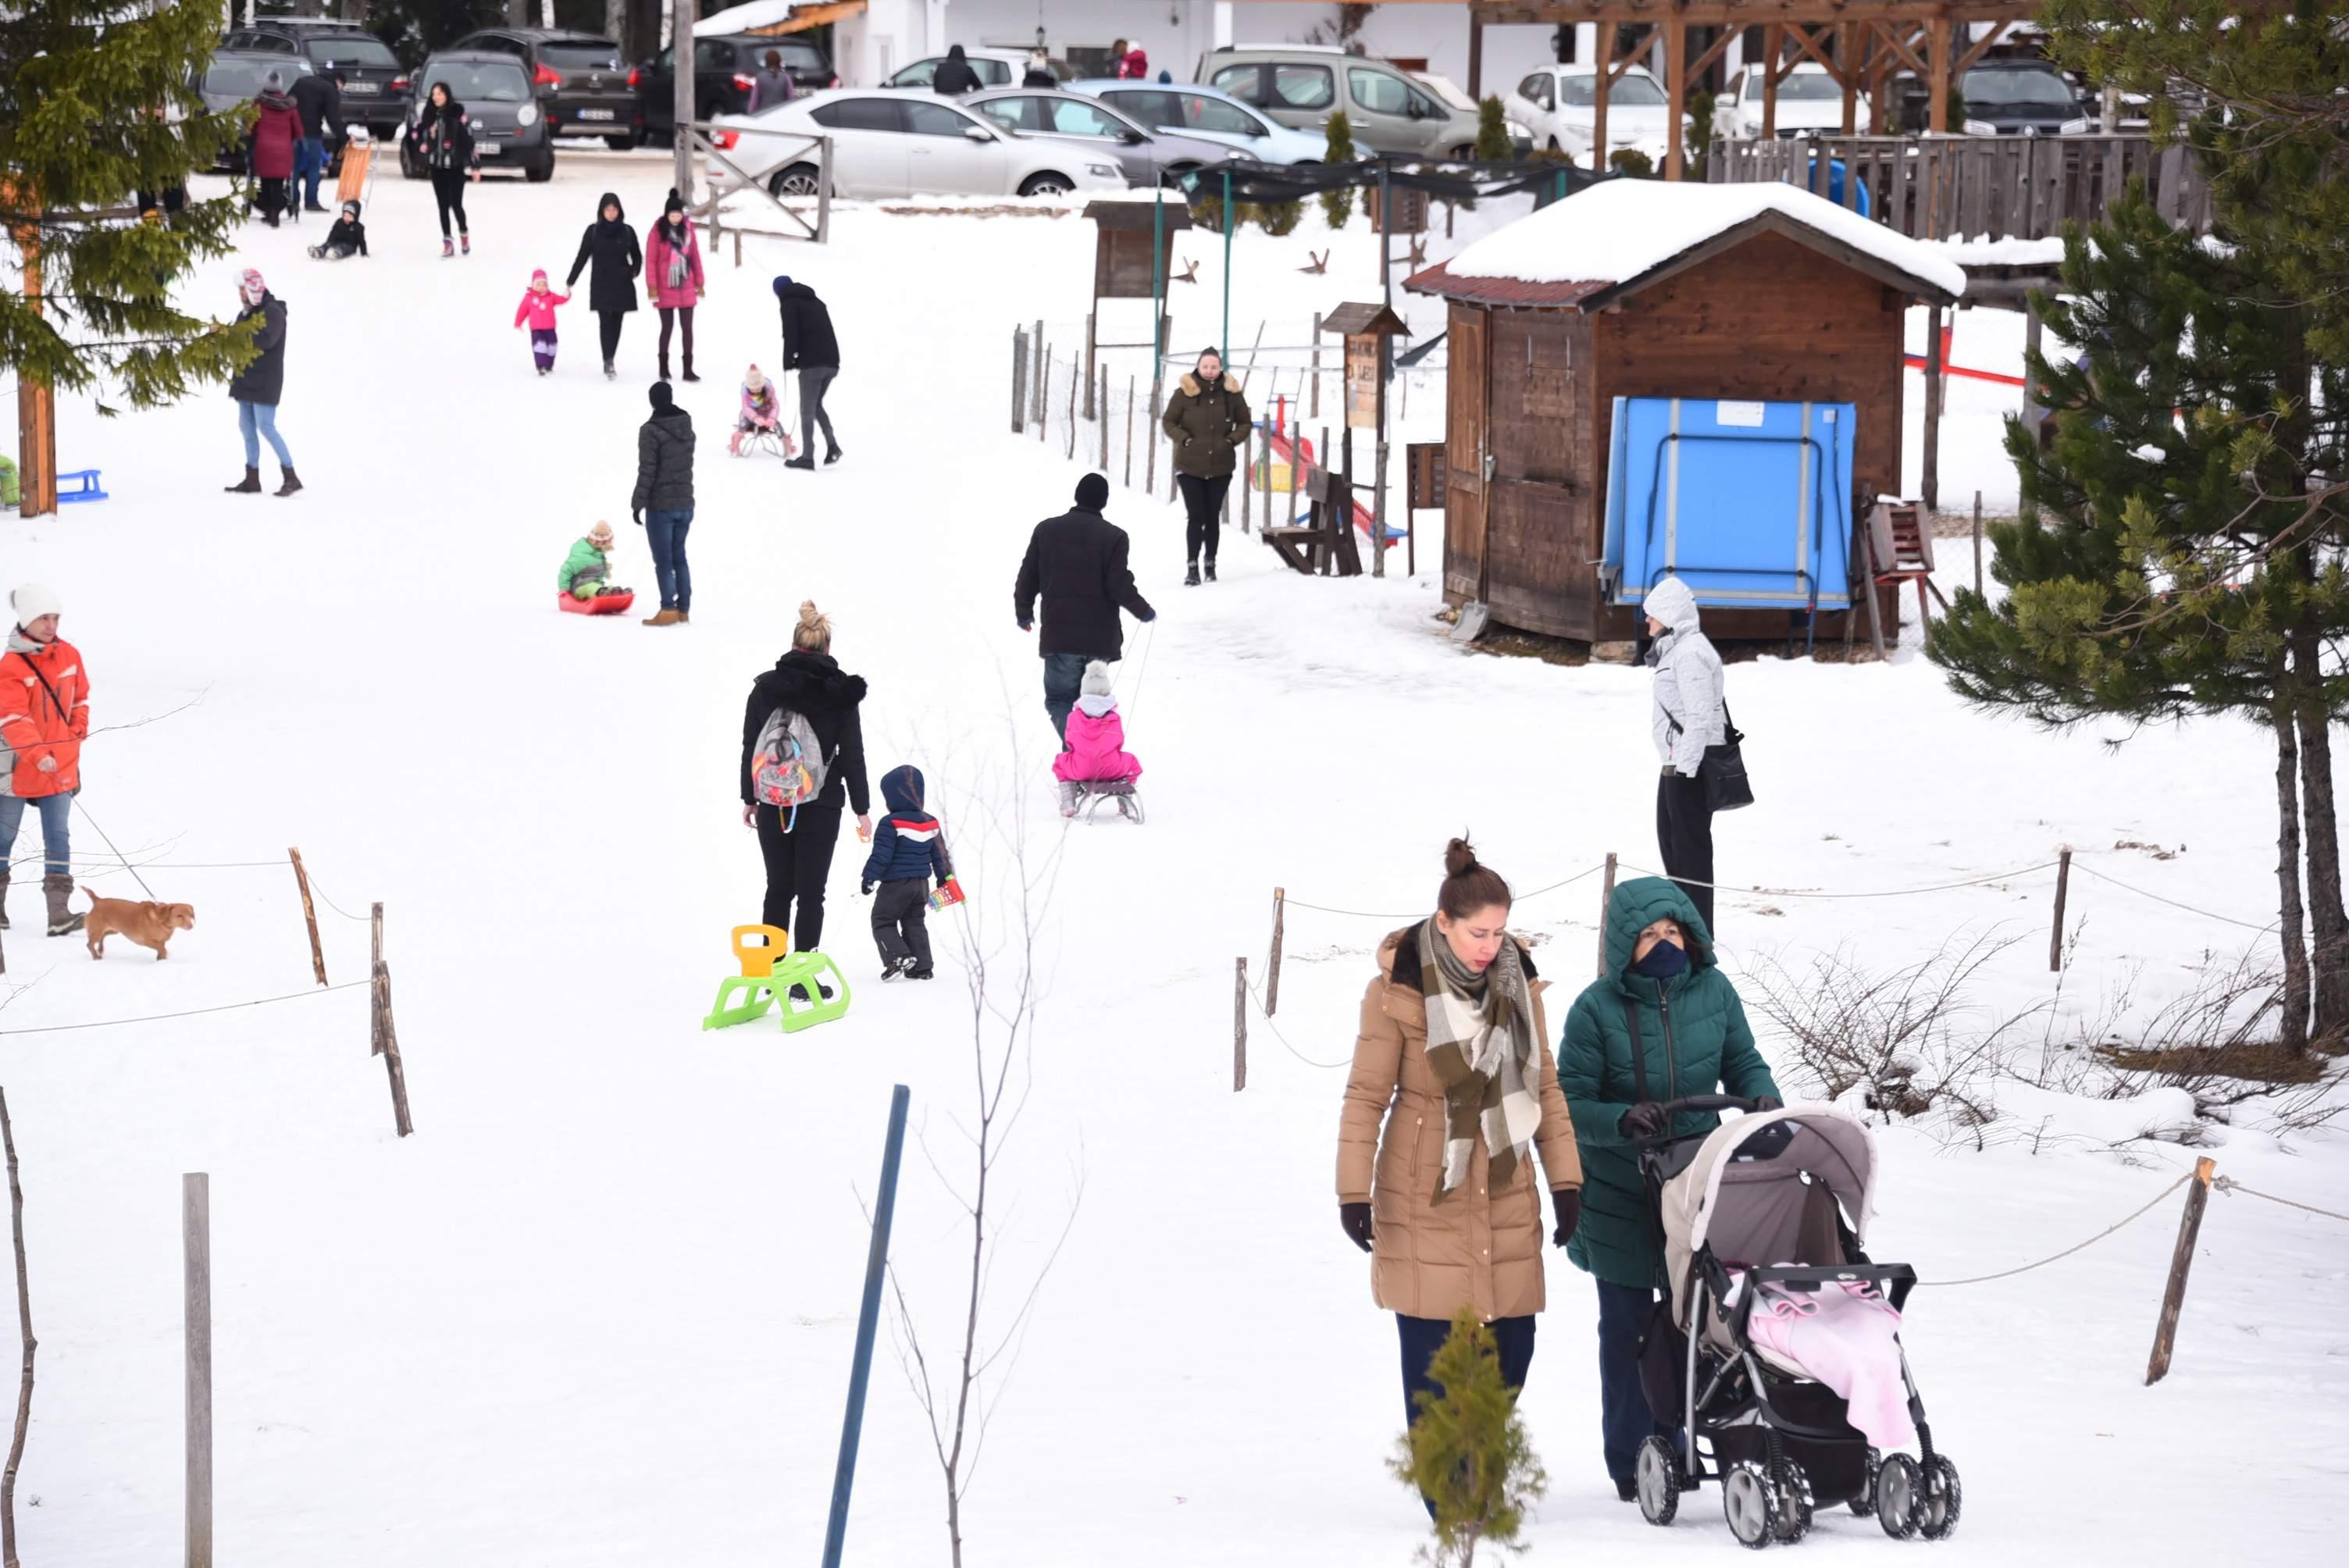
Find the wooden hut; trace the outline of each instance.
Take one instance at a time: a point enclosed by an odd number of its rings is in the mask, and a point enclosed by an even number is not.
[[[1624,179],[1603,182],[1537,211],[1407,280],[1407,289],[1450,302],[1444,592],[1453,604],[1481,599],[1501,624],[1588,643],[1628,639],[1637,633],[1636,610],[1609,603],[1602,563],[1613,408],[1619,397],[1853,404],[1851,511],[1864,513],[1866,497],[1900,492],[1904,309],[1912,302],[1951,304],[1964,288],[1964,273],[1930,248],[1789,185],[1699,185]],[[1725,610],[1708,614],[1708,626],[1725,637],[1774,638],[1787,634],[1785,610]]]

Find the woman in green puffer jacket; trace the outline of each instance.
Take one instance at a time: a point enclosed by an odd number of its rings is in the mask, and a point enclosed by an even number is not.
[[[1636,1140],[1666,1133],[1661,1101],[1720,1092],[1777,1105],[1781,1094],[1756,1045],[1733,985],[1717,966],[1709,933],[1685,892],[1664,878],[1640,878],[1618,886],[1609,905],[1606,937],[1607,974],[1584,989],[1571,1006],[1557,1060],[1558,1082],[1569,1103],[1584,1168],[1581,1222],[1569,1248],[1570,1260],[1595,1276],[1599,1298],[1604,1457],[1620,1497],[1632,1501],[1637,1448],[1648,1433],[1671,1428],[1652,1418],[1639,1379],[1638,1346],[1664,1277],[1637,1159]],[[1719,1124],[1717,1115],[1682,1112],[1670,1119],[1672,1137],[1701,1136]],[[1635,1013],[1645,1080],[1633,1065],[1631,1016]]]

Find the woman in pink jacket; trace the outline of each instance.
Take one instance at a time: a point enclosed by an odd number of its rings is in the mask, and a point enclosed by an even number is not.
[[[1086,664],[1079,699],[1069,717],[1065,737],[1066,748],[1054,759],[1053,773],[1061,784],[1062,815],[1075,816],[1081,785],[1091,783],[1133,783],[1143,771],[1139,760],[1124,750],[1124,734],[1106,663],[1096,659]],[[1123,799],[1120,799],[1121,813],[1131,815]]]
[[[645,273],[648,294],[660,315],[659,378],[667,381],[670,376],[669,350],[673,327],[682,316],[682,378],[689,383],[699,380],[693,367],[693,312],[707,285],[695,228],[686,215],[683,199],[672,189],[660,220],[654,225],[647,243]]]

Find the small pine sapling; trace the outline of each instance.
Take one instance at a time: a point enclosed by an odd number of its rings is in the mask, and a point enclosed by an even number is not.
[[[1341,110],[1331,115],[1328,123],[1324,164],[1334,166],[1354,163],[1358,157],[1347,115]],[[1319,199],[1328,226],[1333,230],[1344,228],[1354,210],[1356,191],[1349,185],[1322,192]]]
[[[1294,232],[1302,222],[1303,205],[1301,201],[1257,204],[1243,204],[1243,219],[1253,219],[1263,231],[1275,236],[1285,236]]]
[[[1437,1568],[1471,1568],[1480,1543],[1504,1550],[1520,1549],[1526,1510],[1547,1491],[1547,1477],[1530,1445],[1514,1391],[1503,1379],[1491,1331],[1464,1306],[1454,1317],[1448,1336],[1430,1365],[1428,1376],[1442,1392],[1422,1391],[1414,1397],[1419,1414],[1398,1443],[1391,1471],[1434,1504],[1434,1535],[1421,1555]]]
[[[1610,156],[1609,161],[1611,170],[1615,174],[1635,178],[1653,178],[1656,171],[1652,159],[1645,151],[1633,148],[1622,148],[1615,150]]]
[[[1473,151],[1475,159],[1481,162],[1502,162],[1511,159],[1513,149],[1502,103],[1497,97],[1488,96],[1480,102],[1478,116],[1478,128]]]

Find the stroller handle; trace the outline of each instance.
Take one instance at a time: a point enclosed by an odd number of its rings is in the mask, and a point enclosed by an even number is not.
[[[1747,1114],[1756,1113],[1760,1107],[1755,1099],[1726,1095],[1709,1094],[1684,1097],[1663,1102],[1661,1109],[1668,1115],[1684,1112],[1701,1112],[1735,1109]]]

